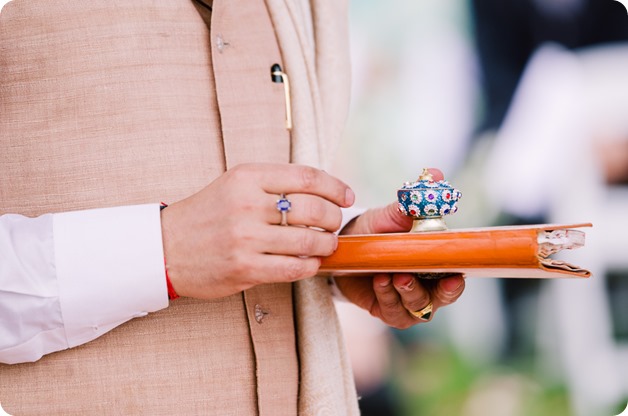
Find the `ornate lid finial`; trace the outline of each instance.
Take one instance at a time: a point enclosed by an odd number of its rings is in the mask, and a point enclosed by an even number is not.
[[[434,181],[433,176],[429,171],[428,168],[423,168],[423,170],[419,177],[418,181],[427,181],[432,182]]]

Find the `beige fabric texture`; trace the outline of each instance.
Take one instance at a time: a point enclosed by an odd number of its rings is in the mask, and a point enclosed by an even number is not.
[[[210,34],[191,1],[124,1],[16,0],[6,6],[0,18],[0,180],[1,211],[31,215],[68,210],[181,199],[197,191],[229,167],[248,161],[296,162],[319,166],[330,158],[346,114],[349,87],[346,36],[346,2],[267,0],[269,16],[260,0],[236,5],[215,1]],[[207,303],[181,298],[167,309],[130,322],[83,346],[47,356],[35,363],[0,367],[0,402],[12,414],[157,414],[283,415],[350,415],[358,413],[354,385],[326,280],[317,277],[294,285],[294,323],[291,285],[263,285],[243,294]],[[270,83],[270,65],[279,61],[291,77],[295,125],[291,140],[285,129],[283,85]],[[256,319],[257,307],[269,313],[260,324]],[[299,359],[295,349],[295,324]],[[273,26],[280,46],[272,37]],[[218,49],[217,39],[227,42]]]
[[[344,0],[332,1],[323,0],[297,1],[267,0],[286,66],[295,87],[293,93],[293,109],[296,127],[292,135],[293,146],[292,162],[324,167],[330,163],[341,135],[348,110],[350,83],[347,10],[348,2]],[[295,283],[295,297],[301,376],[301,388],[299,398],[299,415],[354,415],[359,413],[351,368],[347,357],[329,288],[321,277]]]

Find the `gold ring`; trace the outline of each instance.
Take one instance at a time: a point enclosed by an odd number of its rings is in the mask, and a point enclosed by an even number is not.
[[[428,305],[421,309],[416,311],[408,311],[412,316],[419,319],[423,321],[429,321],[432,315],[433,311],[433,304],[430,300],[430,302]]]

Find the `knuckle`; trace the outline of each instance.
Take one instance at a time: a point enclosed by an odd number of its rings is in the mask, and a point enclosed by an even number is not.
[[[382,308],[387,309],[391,309],[396,308],[400,306],[399,300],[392,297],[386,297],[384,298],[379,300],[379,302]]]
[[[228,170],[226,174],[231,178],[232,178],[236,179],[237,178],[243,174],[243,172],[242,172],[244,168],[243,165],[238,165]]]
[[[304,232],[301,237],[299,241],[300,249],[300,254],[304,256],[311,255],[315,250],[317,241],[316,240],[316,235],[311,232]],[[306,231],[311,231],[309,230],[303,230]]]
[[[447,305],[451,304],[457,301],[461,296],[464,290],[464,281],[463,281],[460,287],[454,292],[447,292],[439,291],[436,293],[439,300],[442,304]]]
[[[309,216],[314,225],[321,223],[325,219],[326,215],[326,210],[325,204],[321,201],[316,201],[308,205]]]
[[[431,300],[430,294],[427,292],[425,292],[420,295],[414,300],[413,305],[417,306],[417,308],[421,308],[426,306],[427,305],[428,305]]]
[[[323,253],[321,254],[324,256],[328,256],[334,253],[335,249],[337,245],[336,240],[337,242],[337,238],[335,235],[331,234],[327,234],[327,243]]]
[[[405,304],[406,309],[414,311],[416,311],[426,307],[430,302],[430,298],[426,296],[411,302]]]
[[[221,237],[222,242],[228,247],[233,249],[237,249],[241,245],[243,241],[248,241],[250,237],[247,232],[245,227],[231,226],[227,226],[223,231]]]
[[[305,276],[305,266],[304,262],[298,261],[292,261],[285,266],[284,273],[285,280],[292,282],[297,280]]]
[[[404,322],[397,322],[390,324],[389,325],[396,329],[400,330],[404,330],[409,328],[413,326],[413,323],[410,323],[406,321],[402,321]]]
[[[231,257],[230,262],[231,266],[231,272],[232,276],[237,278],[244,277],[248,275],[247,271],[249,270],[249,265],[248,265],[246,257],[241,255],[236,254]]]
[[[314,276],[316,273],[321,262],[317,259],[311,258],[313,259],[295,259],[287,264],[284,270],[284,277],[286,281],[292,282],[308,277]]]
[[[313,258],[311,258],[307,261],[305,269],[305,273],[306,277],[311,277],[316,276],[318,272],[321,265],[321,259],[317,257]]]
[[[245,181],[249,180],[252,172],[251,172],[253,168],[251,164],[240,164],[232,168],[227,172],[231,180],[236,182]]]
[[[454,303],[459,299],[462,294],[462,292],[459,293],[451,296],[441,296],[440,299],[441,303],[442,303],[445,305],[449,305]]]
[[[312,167],[304,166],[301,171],[301,185],[304,190],[310,190],[316,187],[318,180],[318,175],[319,171]]]
[[[257,279],[251,278],[250,274],[245,274],[238,278],[234,284],[234,288],[236,292],[241,292],[257,285],[263,283]]]
[[[259,265],[254,262],[247,256],[241,256],[240,260],[237,266],[238,273],[233,276],[237,279],[237,282],[243,290],[262,284],[267,283],[272,272],[272,270],[260,269]]]
[[[238,240],[236,235],[235,237],[235,232],[230,229],[225,229],[227,230],[222,230],[221,245],[220,249],[224,254],[226,256],[232,257],[236,255],[238,250],[237,249]]]
[[[335,231],[339,230],[341,225],[342,225],[342,213],[340,209],[338,208],[333,215],[333,217],[331,217],[330,222],[331,230]]]

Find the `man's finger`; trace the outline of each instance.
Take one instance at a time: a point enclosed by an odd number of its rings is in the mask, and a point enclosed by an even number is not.
[[[412,318],[403,304],[400,296],[393,283],[393,278],[389,275],[376,275],[373,279],[373,288],[376,297],[380,315],[382,320],[392,326],[399,328],[404,328],[412,325],[413,318]]]
[[[454,276],[443,278],[438,280],[432,291],[432,296],[435,304],[442,306],[452,304],[460,297],[464,290],[465,286],[465,278],[461,275]]]
[[[431,301],[431,297],[429,289],[425,286],[411,274],[398,274],[393,277],[395,288],[399,295],[404,308],[411,312],[418,311],[428,306]]]
[[[316,227],[329,231],[334,232],[338,230],[342,221],[342,213],[340,208],[335,204],[323,198],[317,196],[306,194],[287,194],[286,197],[290,202],[290,208],[286,215],[287,224],[292,225],[300,225]],[[265,195],[261,202],[265,211],[264,215],[267,223],[272,224],[279,224],[281,221],[281,214],[277,208],[277,202],[280,198],[275,195]]]
[[[347,184],[321,170],[307,166],[291,164],[251,164],[237,166],[231,170],[233,175],[237,175],[236,180],[245,181],[255,177],[262,189],[268,193],[277,195],[295,193],[302,193],[320,196],[342,207],[348,207],[352,205],[356,196]]]
[[[259,242],[261,251],[271,254],[289,255],[307,257],[322,257],[331,255],[337,247],[338,243],[338,237],[334,234],[329,232],[321,231],[305,227],[293,227],[265,227],[266,231],[259,236]]]

